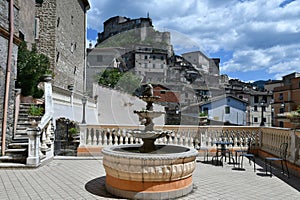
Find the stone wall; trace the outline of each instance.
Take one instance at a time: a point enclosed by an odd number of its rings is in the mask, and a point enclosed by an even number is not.
[[[7,65],[8,45],[9,31],[8,33],[9,22],[8,17],[9,1],[0,1],[0,59],[0,128],[0,137],[2,137],[2,127],[3,117],[4,101],[5,95],[6,79]],[[6,140],[9,141],[12,136],[14,117],[13,112],[14,114],[14,99],[15,81],[17,70],[16,72],[17,62],[17,57],[18,47],[15,43],[13,44],[12,55],[10,75],[9,97],[7,117],[7,131]],[[15,21],[14,26],[15,24],[15,33],[18,32],[19,16],[19,11],[16,6],[14,9]]]
[[[66,89],[73,83],[75,91],[83,93],[83,79],[85,62],[84,64],[85,48],[85,9],[82,1],[56,0],[45,0],[41,5],[36,7],[36,14],[39,20],[39,35],[37,40],[36,40],[39,52],[47,55],[50,59],[51,67],[54,71],[55,75],[53,85]]]
[[[35,0],[28,0],[24,1],[24,0],[19,2],[20,6],[20,30],[24,36],[24,40],[26,41],[27,45],[28,48],[31,49],[33,43],[34,44],[35,43],[35,39],[34,34],[35,23],[33,23],[35,18],[35,12],[33,8],[35,7]]]

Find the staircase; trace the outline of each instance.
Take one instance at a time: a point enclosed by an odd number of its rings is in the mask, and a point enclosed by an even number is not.
[[[29,119],[28,116],[28,111],[31,105],[32,104],[21,103],[18,117],[18,121],[16,129],[16,131],[13,136],[12,140],[10,144],[8,144],[8,148],[5,152],[5,156],[0,157],[0,163],[17,163],[26,164],[26,160],[28,155],[28,138],[26,130],[30,125]]]

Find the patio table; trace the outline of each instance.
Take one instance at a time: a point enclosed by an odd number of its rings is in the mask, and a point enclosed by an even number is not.
[[[227,141],[217,141],[213,143],[216,144],[217,147],[216,156],[215,156],[218,162],[219,162],[219,153],[221,153],[220,159],[223,159],[221,158],[225,157],[225,163],[226,161],[226,154],[228,153],[229,160],[229,164],[232,164],[234,163],[234,160],[232,156],[231,158],[231,153],[229,149],[227,149],[227,146],[235,144],[233,142]],[[230,162],[232,158],[233,162],[231,163]],[[219,147],[220,144],[220,149]]]

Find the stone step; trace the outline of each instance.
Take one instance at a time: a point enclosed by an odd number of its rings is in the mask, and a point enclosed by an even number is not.
[[[28,136],[26,135],[15,135],[14,138],[16,140],[27,140],[28,142]]]
[[[21,138],[13,138],[12,141],[12,143],[28,143],[28,138],[23,139]]]
[[[27,148],[20,148],[16,149],[9,149],[5,150],[5,153],[8,154],[24,154],[27,150]]]
[[[8,146],[9,149],[23,149],[28,147],[28,142],[23,142],[17,143],[13,142],[15,143],[10,143]]]
[[[17,129],[15,135],[27,135],[27,131],[25,129],[21,130],[18,129],[18,131]]]

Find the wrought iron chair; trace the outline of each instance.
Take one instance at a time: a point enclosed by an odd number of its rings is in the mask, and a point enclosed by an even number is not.
[[[236,158],[238,153],[242,153],[239,156],[239,169],[244,169],[243,166],[243,159],[244,157],[248,158],[250,166],[251,165],[251,161],[253,162],[254,170],[255,173],[256,169],[255,155],[251,153],[250,154],[251,148],[253,145],[254,144],[252,139],[250,137],[248,141],[248,146],[247,150],[242,149],[240,150],[236,150]]]
[[[216,165],[217,165],[221,164],[223,168],[223,160],[225,157],[225,163],[226,161],[227,156],[228,154],[229,162],[232,160],[233,162],[231,163],[235,163],[232,153],[232,152],[228,147],[227,149],[226,145],[232,145],[232,143],[228,142],[228,144],[224,144],[220,146],[222,147],[217,147],[216,151],[216,155],[212,157],[212,163],[213,165],[216,161]]]
[[[208,150],[210,150],[206,147],[200,147],[196,149],[199,150],[202,152],[203,152],[203,160],[204,162],[208,162]]]
[[[269,166],[269,168],[270,174],[269,174],[272,178],[272,161],[280,161],[281,163],[282,172],[284,175],[284,170],[283,163],[284,161],[287,172],[288,177],[289,179],[289,173],[286,160],[287,155],[288,143],[282,143],[280,146],[280,157],[266,157],[265,159],[265,163],[266,175],[268,175],[268,170],[267,166]]]

